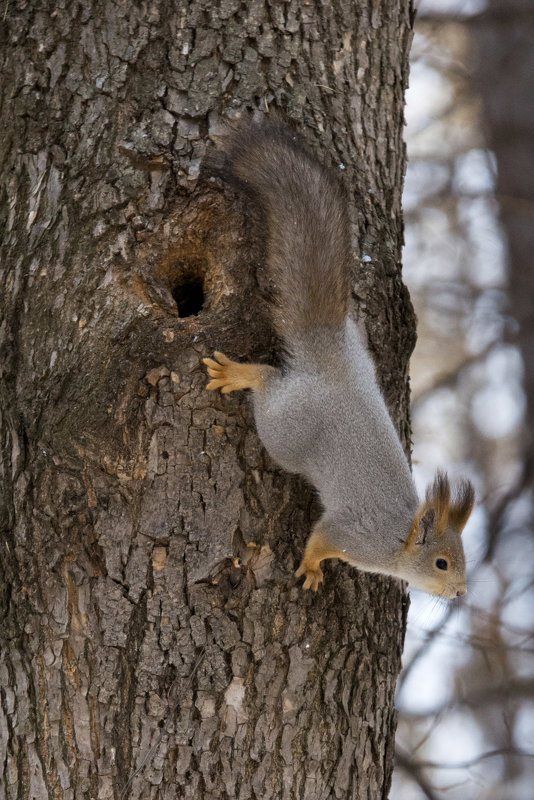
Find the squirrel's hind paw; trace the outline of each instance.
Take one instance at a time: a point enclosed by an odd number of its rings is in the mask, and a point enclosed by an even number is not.
[[[306,576],[303,586],[304,590],[311,589],[316,592],[319,586],[319,585],[323,580],[323,573],[319,565],[315,566],[310,566],[303,561],[295,573],[296,577]]]

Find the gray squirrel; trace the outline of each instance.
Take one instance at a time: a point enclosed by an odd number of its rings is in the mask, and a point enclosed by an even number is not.
[[[211,380],[206,388],[224,393],[251,388],[257,432],[271,457],[287,471],[301,474],[317,489],[324,510],[308,539],[297,576],[305,575],[304,588],[316,590],[323,577],[320,561],[334,557],[368,572],[396,576],[431,594],[449,599],[466,593],[465,560],[461,534],[474,505],[474,489],[468,480],[461,481],[452,497],[447,475],[439,471],[419,504],[409,465],[378,384],[364,333],[350,314],[352,258],[346,202],[336,175],[320,163],[296,133],[278,118],[267,117],[240,125],[228,138],[225,148],[227,175],[253,197],[264,214],[267,228],[266,266],[277,290],[272,306],[273,325],[286,350],[282,369],[262,364],[238,364],[219,351],[204,360]]]

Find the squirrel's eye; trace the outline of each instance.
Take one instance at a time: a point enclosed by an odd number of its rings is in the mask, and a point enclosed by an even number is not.
[[[438,558],[435,563],[437,568],[441,570],[446,570],[448,569],[448,565],[446,560],[442,558]]]

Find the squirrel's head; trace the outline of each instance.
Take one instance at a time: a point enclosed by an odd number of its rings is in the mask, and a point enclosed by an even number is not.
[[[414,518],[409,535],[404,544],[400,560],[403,576],[416,587],[428,593],[450,599],[466,593],[466,581],[465,558],[461,534],[474,506],[475,494],[471,482],[467,480],[461,481],[452,497],[448,479],[445,473],[438,472],[434,481],[427,489],[425,500],[420,506]]]

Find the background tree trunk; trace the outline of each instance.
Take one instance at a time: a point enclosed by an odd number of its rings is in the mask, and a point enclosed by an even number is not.
[[[475,75],[482,99],[482,108],[488,142],[496,156],[498,176],[497,186],[501,220],[508,244],[509,262],[509,295],[511,311],[519,324],[518,343],[523,357],[524,371],[524,386],[527,403],[524,455],[526,463],[525,482],[531,490],[534,486],[533,452],[534,448],[534,309],[532,299],[533,273],[532,254],[534,247],[534,126],[534,51],[532,47],[534,32],[534,2],[530,0],[515,0],[512,4],[499,0],[489,0],[487,10],[475,18],[473,29],[477,51]]]
[[[136,4],[124,1],[7,3],[0,51],[2,282],[2,570],[0,602],[0,798],[307,798],[386,798],[391,776],[395,718],[393,701],[405,626],[405,595],[396,580],[361,575],[343,565],[327,567],[324,588],[316,595],[303,592],[293,575],[315,510],[311,489],[277,469],[258,443],[246,397],[207,396],[201,358],[217,347],[238,358],[273,358],[273,343],[262,288],[262,242],[246,205],[217,181],[197,180],[201,158],[222,114],[230,118],[245,107],[282,107],[326,156],[344,168],[361,261],[356,262],[357,300],[363,308],[385,395],[405,443],[408,439],[406,363],[414,343],[414,316],[400,278],[403,97],[412,19],[406,0],[262,3],[238,1]]]
[[[506,551],[514,551],[506,521],[512,519],[514,502],[522,496],[522,528],[519,539],[521,545],[534,535],[534,505],[532,492],[534,488],[534,307],[533,302],[534,268],[532,257],[534,246],[534,53],[532,45],[534,34],[534,1],[516,0],[511,4],[498,0],[489,0],[486,10],[475,18],[472,27],[476,46],[475,77],[482,98],[482,112],[487,140],[495,155],[497,167],[497,188],[501,222],[508,246],[509,308],[518,324],[517,340],[523,359],[523,381],[526,403],[521,449],[523,465],[515,484],[497,507],[488,554],[492,555],[506,536]],[[479,630],[479,636],[493,639],[501,673],[502,699],[493,708],[484,703],[472,713],[482,722],[488,746],[503,750],[502,782],[514,792],[521,776],[529,775],[529,762],[518,748],[517,721],[524,705],[513,695],[513,686],[520,670],[500,629],[486,622],[486,630]],[[483,671],[477,670],[476,690],[480,691],[484,685]],[[508,597],[521,585],[519,576],[518,583],[507,588]],[[469,665],[473,676],[476,659],[474,654]],[[532,702],[533,690],[525,692]]]

